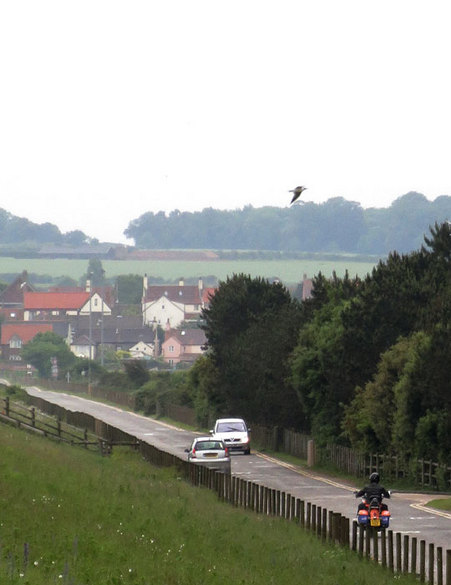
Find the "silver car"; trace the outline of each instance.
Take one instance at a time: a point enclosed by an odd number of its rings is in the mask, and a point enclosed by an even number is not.
[[[231,461],[229,451],[222,440],[212,437],[199,437],[194,439],[189,449],[185,449],[185,452],[188,453],[188,461],[225,473],[230,474],[231,472]]]

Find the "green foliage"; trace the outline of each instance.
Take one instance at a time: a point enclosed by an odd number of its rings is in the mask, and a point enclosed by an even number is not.
[[[149,379],[149,373],[145,363],[141,360],[130,360],[124,362],[124,366],[127,377],[135,388],[139,387],[146,383]]]
[[[334,197],[323,203],[304,202],[286,208],[268,207],[255,208],[249,205],[242,209],[223,211],[207,208],[199,212],[182,212],[175,210],[166,215],[162,210],[156,213],[148,212],[130,222],[124,234],[135,241],[138,247],[153,249],[169,249],[264,250],[318,252],[355,252],[385,255],[394,250],[403,254],[419,248],[430,225],[446,220],[451,214],[451,196],[440,197],[430,203],[423,194],[412,192],[397,198],[390,207],[382,209],[363,209],[359,203],[347,201],[341,197]]]
[[[87,273],[86,271],[85,280],[91,280],[91,286],[103,286],[105,283],[105,271],[103,268],[102,261],[98,258],[90,258],[88,264]]]
[[[122,305],[123,304],[140,304],[142,299],[143,291],[143,276],[132,274],[127,275],[121,275],[117,277],[116,282],[118,297]]]
[[[70,350],[63,338],[51,332],[39,333],[31,341],[24,345],[21,351],[22,359],[27,363],[29,363],[36,367],[41,377],[50,377],[51,371],[51,358],[56,357],[58,366],[60,378],[76,362],[77,358]]]
[[[191,406],[190,397],[187,388],[187,372],[157,372],[153,371],[149,373],[149,379],[135,392],[136,404],[136,409],[147,415],[152,414],[158,414],[158,405],[162,406],[166,403],[178,404]]]
[[[189,369],[187,383],[195,411],[198,422],[201,427],[207,427],[210,419],[210,414],[214,409],[215,390],[219,385],[219,372],[210,356],[204,355],[196,360],[195,364]]]
[[[211,364],[197,371],[198,395],[207,392],[210,404],[217,414],[236,414],[258,423],[267,423],[291,426],[296,422],[299,413],[291,387],[285,381],[288,375],[287,358],[295,344],[300,320],[299,304],[291,298],[287,290],[278,282],[272,284],[265,280],[240,274],[229,278],[220,284],[208,308],[203,311],[204,325]],[[207,375],[207,381],[200,381],[203,375]]]

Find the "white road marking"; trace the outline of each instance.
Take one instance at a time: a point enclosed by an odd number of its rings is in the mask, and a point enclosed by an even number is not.
[[[446,512],[437,510],[426,506],[423,504],[417,504],[415,503],[410,506],[421,511],[425,512],[439,516],[449,519],[451,519],[451,513]]]

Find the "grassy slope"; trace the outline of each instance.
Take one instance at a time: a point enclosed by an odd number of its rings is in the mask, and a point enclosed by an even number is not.
[[[218,502],[216,496],[207,490],[191,487],[177,477],[174,471],[154,469],[134,452],[117,449],[109,459],[80,449],[54,443],[0,424],[0,511],[0,582],[35,585],[61,583],[75,585],[162,584],[255,584],[352,585],[384,585],[393,581],[394,575],[345,550],[323,545],[290,522],[255,515]],[[400,583],[415,583],[411,577],[400,577]]]

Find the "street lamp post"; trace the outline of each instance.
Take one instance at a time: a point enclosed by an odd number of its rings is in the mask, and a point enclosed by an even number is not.
[[[105,272],[106,271],[102,270],[102,287],[101,308],[101,339],[100,343],[101,343],[100,349],[101,353],[101,365],[103,368],[104,364],[104,349],[103,345],[104,321],[104,297],[105,287],[104,278]]]
[[[91,395],[91,370],[92,348],[92,277],[93,273],[91,271],[89,274],[89,295],[90,293],[89,302],[89,350],[88,371],[88,394]]]

